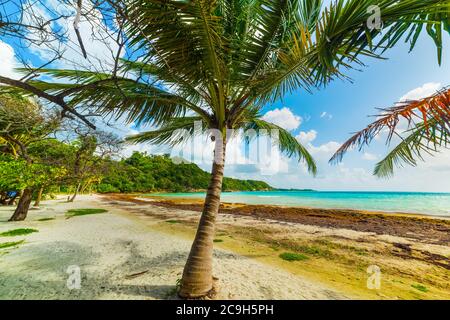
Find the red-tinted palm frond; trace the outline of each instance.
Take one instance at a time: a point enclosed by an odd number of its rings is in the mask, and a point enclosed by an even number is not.
[[[356,147],[360,149],[364,146],[370,144],[373,139],[383,131],[387,129],[387,143],[391,141],[393,136],[397,134],[398,127],[400,120],[405,119],[408,123],[408,127],[414,126],[419,122],[423,122],[425,130],[428,130],[428,123],[431,119],[447,125],[450,121],[450,86],[439,91],[435,94],[429,97],[419,100],[407,101],[401,102],[390,108],[380,109],[382,111],[377,120],[362,130],[353,135],[350,139],[341,146],[329,161],[332,162],[340,162],[347,151]]]

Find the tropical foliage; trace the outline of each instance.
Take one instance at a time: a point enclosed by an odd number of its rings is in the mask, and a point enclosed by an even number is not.
[[[380,177],[388,177],[393,175],[395,166],[401,166],[405,164],[414,166],[417,165],[417,160],[423,159],[423,154],[433,154],[450,145],[450,88],[445,88],[431,96],[423,99],[412,101],[403,101],[390,108],[383,109],[377,120],[351,137],[347,142],[343,144],[330,161],[335,162],[340,161],[346,152],[355,147],[363,148],[365,145],[369,145],[373,139],[383,133],[387,134],[387,144],[394,138],[400,139],[400,143],[392,149],[385,158],[380,161],[375,167],[374,174]],[[408,129],[404,133],[399,130],[400,125],[406,125]]]
[[[51,114],[45,115],[41,105],[31,99],[18,95],[4,94],[0,96],[0,146],[3,152],[12,154],[15,157],[27,158],[27,152],[26,148],[32,143],[40,140],[55,130],[59,125],[59,121],[55,115]]]
[[[139,193],[165,191],[168,192],[183,192],[202,191],[207,190],[210,178],[210,174],[202,170],[196,165],[192,163],[184,163],[176,164],[166,155],[147,155],[136,152],[128,158],[118,161],[109,160],[109,169],[98,185],[93,187],[100,193],[119,192]],[[247,180],[240,180],[224,177],[223,190],[228,191],[242,191],[271,190],[272,188],[266,183],[261,181]]]
[[[52,181],[57,181],[66,174],[65,168],[61,167],[50,166],[39,164],[28,164],[23,160],[8,159],[3,157],[0,161],[0,172],[2,173],[0,176],[0,191],[22,190],[26,188],[35,188],[45,184],[51,184]]]

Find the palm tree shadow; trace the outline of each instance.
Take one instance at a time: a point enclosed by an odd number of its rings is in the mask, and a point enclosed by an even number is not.
[[[114,242],[112,247],[125,254],[125,258],[119,262],[114,260],[110,265],[99,265],[103,259],[101,255],[88,246],[68,241],[61,241],[52,245],[45,243],[26,243],[25,246],[33,246],[24,250],[11,250],[9,260],[14,266],[2,271],[2,260],[0,263],[0,296],[14,299],[18,298],[17,293],[26,299],[99,299],[111,297],[118,299],[129,299],[133,297],[140,299],[176,299],[176,282],[180,278],[189,250],[179,250],[174,248],[172,251],[152,256],[145,255],[143,250],[147,250],[139,246],[139,242],[131,239],[121,239]],[[67,288],[68,269],[70,265],[80,266],[82,279],[80,290],[71,290]],[[246,259],[231,253],[216,250],[215,255],[218,261]]]
[[[173,280],[173,285],[166,284],[156,285],[151,283],[157,281],[168,281],[166,276],[160,277],[161,274],[165,274],[168,269],[175,270],[181,268],[186,252],[173,251],[169,254],[149,258],[141,254],[136,243],[127,241],[129,253],[127,259],[118,265],[111,266],[110,271],[99,272],[87,271],[98,263],[99,254],[94,252],[91,248],[71,242],[58,242],[57,247],[50,247],[46,244],[27,244],[33,249],[25,251],[13,250],[9,253],[15,265],[0,272],[0,297],[10,299],[22,298],[27,299],[100,299],[109,297],[109,293],[114,293],[113,297],[128,299],[132,296],[139,298],[169,299],[176,298],[176,279]],[[72,265],[79,266],[81,271],[81,289],[71,289],[67,288],[67,280],[69,276],[67,267]],[[125,275],[132,275],[147,270],[143,275],[128,279]]]

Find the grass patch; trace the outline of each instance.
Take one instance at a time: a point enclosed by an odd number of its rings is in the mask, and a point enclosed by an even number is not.
[[[165,221],[166,223],[175,224],[180,223],[180,221],[174,220],[167,220]]]
[[[55,220],[55,218],[49,218],[51,217],[47,218],[43,218],[36,220],[39,221],[46,221]]]
[[[220,243],[224,241],[225,240],[219,239],[214,239],[213,242],[216,243]]]
[[[295,248],[297,252],[298,251],[302,252],[306,254],[320,256],[326,258],[328,258],[332,256],[332,252],[330,250],[321,248],[316,246],[300,245],[294,245],[293,248]]]
[[[82,216],[86,215],[99,214],[108,212],[108,210],[102,209],[70,209],[72,210],[68,210],[66,214],[67,219],[77,216]]]
[[[422,292],[428,292],[428,289],[424,286],[420,284],[412,284],[411,287],[413,287],[413,288]]]
[[[25,241],[23,240],[19,241],[13,242],[0,243],[0,249],[8,248],[17,246],[23,243]]]
[[[269,240],[270,247],[276,247],[291,251],[296,252],[303,254],[330,259],[333,257],[333,253],[329,249],[325,248],[321,248],[320,246],[313,246],[295,242],[295,241],[283,239],[278,240]]]
[[[15,229],[0,233],[0,236],[6,237],[11,236],[9,237],[18,236],[26,235],[32,233],[37,232],[39,231],[35,229],[31,229],[21,228],[19,229]]]
[[[293,253],[285,252],[281,254],[280,253],[279,257],[284,260],[289,261],[303,261],[309,259],[308,257],[302,254]]]

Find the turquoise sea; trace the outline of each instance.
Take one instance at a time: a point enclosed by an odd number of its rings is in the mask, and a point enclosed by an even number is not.
[[[262,204],[269,205],[295,206],[321,208],[336,208],[392,212],[416,213],[439,216],[446,216],[450,217],[450,193],[423,193],[401,192],[333,192],[311,191],[265,191],[263,192],[226,192],[222,193],[222,201],[230,203]],[[192,198],[205,198],[205,193],[170,193],[165,194],[156,194],[165,197]]]

